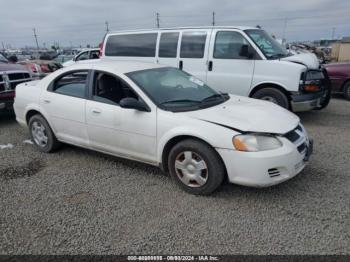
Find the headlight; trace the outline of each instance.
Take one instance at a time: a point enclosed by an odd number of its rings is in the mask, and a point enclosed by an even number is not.
[[[254,152],[269,150],[276,149],[282,146],[282,143],[276,137],[268,135],[252,134],[245,134],[241,135],[238,135],[234,137],[233,137],[232,141],[235,148],[235,149],[239,151]]]

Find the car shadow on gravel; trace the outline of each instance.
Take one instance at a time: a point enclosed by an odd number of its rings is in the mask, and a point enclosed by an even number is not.
[[[150,164],[145,163],[127,159],[112,155],[92,150],[93,149],[88,149],[72,145],[66,144],[65,144],[58,150],[61,152],[69,151],[73,151],[76,153],[83,155],[87,155],[91,157],[99,159],[103,159],[103,160],[120,164],[130,169],[140,169],[140,171],[145,171],[153,173],[151,174],[160,175],[165,174],[165,173],[161,171],[161,169],[157,167]]]

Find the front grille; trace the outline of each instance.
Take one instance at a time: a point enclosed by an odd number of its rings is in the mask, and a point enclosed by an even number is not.
[[[11,91],[15,90],[16,86],[19,84],[29,81],[31,81],[31,75],[27,72],[12,72],[14,73],[9,73],[2,75],[0,75],[0,92]]]
[[[298,125],[296,128],[289,132],[284,135],[284,137],[288,139],[290,141],[296,146],[299,153],[303,154],[307,148],[307,138],[305,133],[301,125]]]
[[[303,153],[305,151],[307,147],[305,143],[302,144],[297,147],[297,148],[300,153]]]
[[[300,137],[300,135],[294,130],[291,131],[286,134],[285,133],[285,137],[293,143],[299,139]]]
[[[278,168],[270,168],[272,169],[268,169],[268,173],[270,177],[276,177],[281,175],[281,173]]]

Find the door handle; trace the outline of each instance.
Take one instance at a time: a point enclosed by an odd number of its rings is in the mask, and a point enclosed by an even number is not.
[[[47,99],[44,99],[43,102],[47,104],[50,103],[51,103],[51,101]]]
[[[183,68],[183,61],[181,59],[179,62],[179,69],[182,70]]]
[[[213,62],[211,61],[209,61],[208,66],[208,71],[212,71],[213,69]]]
[[[96,114],[100,114],[102,112],[100,110],[96,109],[92,109],[92,113]]]

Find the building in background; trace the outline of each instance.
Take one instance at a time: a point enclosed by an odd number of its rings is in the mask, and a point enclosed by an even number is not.
[[[343,39],[339,41],[332,44],[332,54],[331,52],[332,61],[339,62],[350,61],[350,37],[343,37]]]

